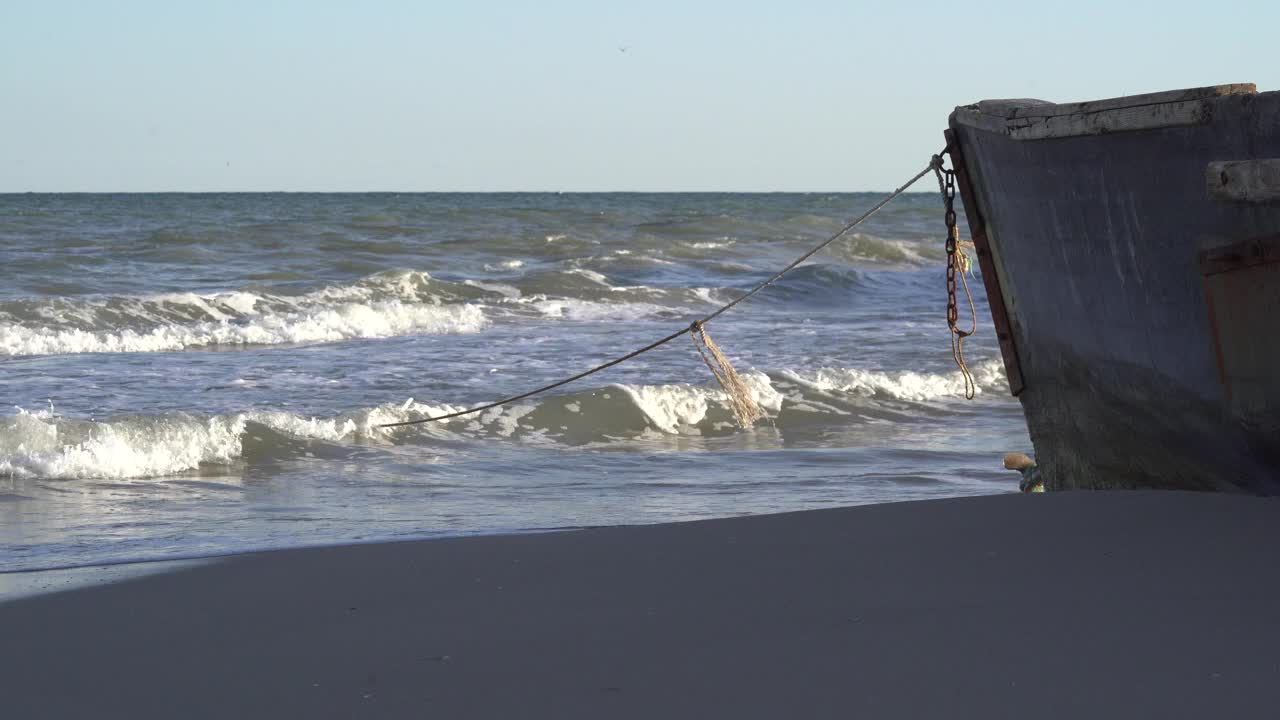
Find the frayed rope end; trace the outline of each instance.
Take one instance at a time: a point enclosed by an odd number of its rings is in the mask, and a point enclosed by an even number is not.
[[[728,359],[707,334],[703,322],[697,321],[690,326],[690,335],[696,348],[726,394],[738,424],[745,429],[765,417],[765,413],[754,400],[750,389],[737,373]]]

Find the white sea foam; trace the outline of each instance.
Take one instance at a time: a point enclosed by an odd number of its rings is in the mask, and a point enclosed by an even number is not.
[[[508,270],[517,269],[524,266],[524,261],[517,259],[513,259],[494,264],[484,264],[484,270],[491,272],[495,272],[503,270]]]
[[[307,418],[281,411],[255,411],[236,415],[240,419],[256,422],[277,431],[296,438],[322,440],[332,442],[338,442],[364,435],[371,436],[376,432],[368,417],[370,413],[361,413],[359,417]]]
[[[732,418],[727,395],[714,384],[619,385],[566,397],[553,397],[504,408],[493,408],[477,415],[389,430],[379,425],[442,415],[464,409],[453,405],[432,405],[412,400],[363,409],[330,417],[307,417],[283,411],[254,411],[204,417],[182,413],[119,418],[106,421],[79,420],[58,417],[49,410],[30,412],[24,410],[0,419],[0,477],[130,479],[169,476],[197,470],[206,465],[224,465],[244,459],[246,438],[257,441],[255,453],[296,452],[293,445],[274,443],[252,429],[261,425],[286,438],[327,443],[395,443],[408,436],[494,438],[523,442],[554,441],[566,429],[579,438],[607,442],[619,435],[656,438],[732,429]],[[854,416],[822,398],[844,394],[866,397],[886,396],[897,400],[926,401],[960,397],[964,387],[955,374],[887,373],[845,368],[830,368],[806,371],[784,370],[771,377],[753,369],[740,373],[755,400],[778,425],[786,423],[791,408],[843,418]],[[975,364],[979,390],[996,388],[1004,379],[999,359]]]
[[[713,296],[713,293],[719,292],[716,289],[703,287],[692,288],[694,296],[699,300],[708,304],[720,304],[720,301]]]
[[[832,252],[837,256],[849,261],[896,265],[900,264],[919,265],[935,262],[940,259],[934,247],[923,242],[885,238],[859,233],[847,237],[832,248]]]
[[[0,323],[0,352],[13,356],[103,352],[153,352],[228,345],[266,345],[327,342],[361,338],[375,338],[424,333],[466,333],[479,331],[488,324],[482,310],[475,305],[432,305],[410,304],[397,299],[366,303],[346,303],[291,312],[252,315],[233,321],[225,320],[207,321],[190,324],[167,324],[143,330],[88,331],[79,329],[32,327],[11,323]]]
[[[0,312],[0,325],[52,331],[78,331],[107,334],[123,331],[146,333],[158,328],[197,323],[242,323],[247,319],[268,315],[283,316],[334,309],[349,311],[352,305],[374,306],[398,300],[412,304],[436,305],[448,294],[448,285],[443,286],[444,293],[437,292],[429,274],[418,270],[394,270],[371,275],[356,282],[323,287],[300,295],[276,295],[264,292],[233,291],[208,293],[173,292],[156,295],[59,297],[33,302],[6,302]]]
[[[427,271],[401,269],[377,273],[351,283],[324,286],[300,295],[286,295],[235,290],[201,295],[193,293],[175,293],[129,298],[113,298],[91,299],[83,301],[86,306],[110,309],[113,302],[123,302],[125,312],[142,312],[149,307],[165,307],[187,305],[208,312],[216,317],[225,313],[236,315],[252,315],[285,310],[296,310],[341,303],[397,299],[414,301],[431,300],[429,289],[434,282]]]
[[[718,249],[732,247],[737,241],[726,238],[720,241],[701,241],[692,243],[691,247],[698,249]]]
[[[595,283],[608,286],[609,285],[608,278],[603,274],[593,270],[584,268],[574,268],[564,271],[567,273],[581,276]]]
[[[564,298],[550,299],[540,297],[530,299],[528,304],[546,317],[559,318],[577,321],[589,321],[612,320],[622,321],[638,319],[671,312],[672,308],[650,303],[612,303]]]
[[[520,419],[537,409],[536,404],[524,404],[515,406],[502,408],[496,408],[483,412],[472,424],[473,429],[480,429],[475,425],[491,427],[500,437],[511,437],[520,427]]]
[[[97,478],[118,479],[170,475],[193,469],[204,463],[229,463],[241,454],[240,436],[244,429],[244,417],[196,419],[185,416],[144,418],[108,423],[81,421],[59,421],[45,413],[23,412],[2,422],[4,440],[0,444],[0,475],[49,478]]]
[[[682,426],[696,425],[705,418],[708,407],[709,393],[700,388],[682,385],[642,386],[619,385],[619,389],[641,410],[657,429],[670,433],[679,433]]]
[[[517,288],[508,284],[484,282],[472,280],[464,280],[463,284],[467,286],[474,287],[493,293],[500,295],[508,299],[517,299],[522,296],[522,292]]]
[[[882,394],[898,400],[918,402],[958,396],[964,394],[964,382],[958,371],[941,374],[922,373],[906,371],[892,373],[844,368],[824,368],[812,371],[784,370],[782,376],[800,386],[823,392],[847,393],[868,397]],[[1003,367],[1000,360],[987,360],[972,366],[977,393],[999,387],[1004,381]]]
[[[630,320],[672,313],[675,308],[651,302],[676,295],[670,289],[643,285],[614,286],[605,275],[591,269],[575,268],[564,272],[586,282],[583,292],[608,291],[610,300],[563,297],[543,293],[526,295],[512,284],[470,280],[455,284],[436,282],[424,271],[400,270],[375,274],[352,283],[326,286],[298,296],[237,291],[206,294],[174,293],[135,297],[119,296],[51,299],[31,308],[0,311],[0,355],[19,356],[106,352],[139,353],[227,346],[314,343],[428,333],[466,333],[480,331],[489,324],[484,312],[512,303],[529,307],[542,316],[578,321]],[[446,303],[442,299],[476,298],[476,290],[488,294],[487,305]],[[716,290],[695,288],[691,299],[713,303]]]
[[[330,443],[389,443],[406,434],[431,436],[462,435],[540,441],[565,426],[558,418],[552,427],[540,427],[530,420],[545,407],[568,410],[578,424],[595,431],[606,418],[588,416],[581,404],[554,399],[488,410],[478,415],[397,429],[381,428],[382,424],[433,417],[461,410],[459,406],[425,404],[411,400],[329,417],[307,417],[283,411],[254,411],[204,417],[181,413],[120,418],[102,421],[61,418],[48,411],[29,412],[21,409],[14,415],[0,419],[0,477],[125,480],[180,475],[211,465],[225,465],[244,459],[246,439],[267,443],[260,452],[272,452],[273,443],[252,428],[260,425],[287,438]],[[718,407],[727,413],[727,399],[719,389],[685,385],[619,386],[619,393],[601,392],[601,401],[630,403],[646,417],[652,431],[667,434],[695,434],[711,408]],[[748,372],[743,375],[760,405],[777,412],[782,400],[763,373]],[[276,448],[275,452],[297,452],[287,444]],[[624,432],[645,431],[640,426]]]
[[[384,406],[330,418],[305,417],[282,411],[259,411],[204,417],[180,413],[99,421],[59,418],[49,411],[29,412],[18,408],[18,414],[0,419],[0,477],[130,479],[177,475],[198,469],[203,465],[226,465],[241,458],[250,423],[256,423],[290,438],[338,443],[361,439],[376,441],[387,437],[380,424],[450,412],[458,408],[427,406],[410,401],[400,406]]]
[[[709,409],[714,406],[727,410],[729,406],[727,395],[721,390],[712,387],[673,384],[653,386],[616,385],[640,409],[656,429],[666,433],[684,433],[706,420]],[[767,375],[757,371],[748,371],[740,374],[743,380],[750,390],[753,399],[764,411],[777,413],[782,407],[783,396],[773,386]]]
[[[428,271],[401,269],[377,273],[348,284],[341,284],[323,287],[296,297],[295,302],[303,306],[317,302],[324,303],[335,301],[343,301],[379,299],[389,296],[404,299],[419,299],[434,281]]]

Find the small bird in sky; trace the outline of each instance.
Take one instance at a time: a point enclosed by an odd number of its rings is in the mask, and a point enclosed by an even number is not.
[[[629,50],[629,46],[618,46],[619,53],[620,52],[624,53]]]

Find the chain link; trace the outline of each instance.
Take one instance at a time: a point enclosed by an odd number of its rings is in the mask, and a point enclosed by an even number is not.
[[[950,169],[943,169],[943,179],[944,219],[947,235],[945,241],[945,249],[947,257],[946,273],[947,305],[947,318],[950,329],[958,333],[956,326],[959,317],[956,294],[957,287],[956,278],[956,268],[959,233],[956,214],[954,208],[955,186],[954,171]]]
[[[958,261],[962,261],[959,248],[960,242],[956,211],[954,207],[955,193],[955,169],[941,167],[941,157],[935,157],[935,166],[944,203],[944,221],[946,228],[945,250],[946,256],[947,323],[950,331],[953,356],[964,379],[966,399],[973,399],[976,393],[975,382],[964,358],[963,349],[963,340],[976,332],[976,314],[972,298],[964,274],[966,269],[961,267],[960,280],[970,306],[972,325],[968,331],[962,330],[957,325],[959,318],[956,275]]]

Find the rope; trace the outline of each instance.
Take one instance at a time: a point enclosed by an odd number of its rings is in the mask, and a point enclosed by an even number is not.
[[[976,312],[974,302],[965,277],[966,272],[962,272],[960,276],[962,285],[970,308],[971,320],[971,328],[968,332],[959,330],[954,324],[949,325],[952,332],[951,339],[953,357],[964,379],[966,399],[971,400],[976,396],[976,382],[964,356],[963,345],[964,339],[976,332]]]
[[[766,415],[753,398],[749,388],[737,373],[728,359],[711,339],[700,322],[695,322],[691,327],[691,336],[695,346],[705,363],[729,398],[736,419],[740,427],[745,429]]]
[[[520,394],[477,407],[448,414],[415,420],[381,424],[377,427],[394,427],[443,420],[466,415],[509,404],[581,379],[590,375],[626,361],[660,346],[691,331],[691,327],[686,327],[646,346],[620,357],[563,380]]]
[[[904,192],[922,177],[935,169],[935,162],[932,158],[927,166],[871,208],[837,232],[743,295],[688,326],[627,354],[562,380],[516,395],[473,408],[437,416],[377,425],[384,428],[397,427],[444,420],[476,413],[502,406],[554,389],[612,367],[663,345],[687,333],[696,333],[702,336],[704,344],[719,363],[724,357],[706,337],[702,326],[751,297],[862,223]],[[736,397],[713,367],[712,371],[731,398]],[[721,366],[732,372],[727,359],[723,359]],[[735,414],[741,422],[743,415],[739,415],[736,399],[734,403]],[[704,353],[704,358],[711,368],[711,362]],[[755,412],[761,412],[757,406]]]
[[[772,276],[761,283],[744,295],[727,304],[701,320],[705,324],[757,293],[774,282],[806,260],[832,243],[866,220],[904,192],[922,177],[932,170],[932,160],[930,164],[897,189],[859,217],[846,225],[835,234],[812,249]]]
[[[940,193],[945,201],[948,195],[946,183],[944,179],[944,165],[942,155],[946,154],[947,150],[942,151],[944,152],[932,156],[930,163],[930,168],[934,173],[939,186]]]

